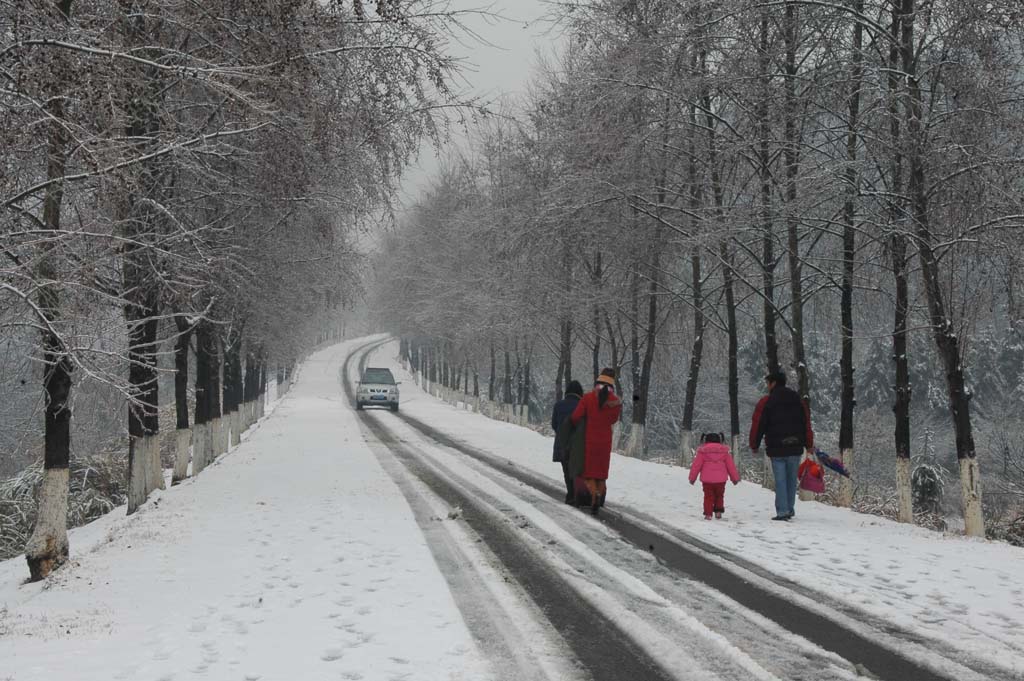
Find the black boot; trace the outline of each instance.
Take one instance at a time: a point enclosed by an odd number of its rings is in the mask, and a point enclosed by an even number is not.
[[[596,497],[591,506],[591,512],[592,516],[598,516],[600,505]]]

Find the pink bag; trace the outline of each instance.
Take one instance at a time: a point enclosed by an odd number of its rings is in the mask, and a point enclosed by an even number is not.
[[[799,470],[799,485],[800,489],[817,494],[823,494],[825,491],[825,484],[824,471],[821,466],[811,460],[806,460],[801,463]]]

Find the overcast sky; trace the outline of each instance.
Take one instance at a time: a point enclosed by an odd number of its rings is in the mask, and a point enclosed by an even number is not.
[[[451,41],[449,48],[450,53],[466,60],[464,74],[466,94],[492,100],[507,94],[514,96],[525,93],[537,52],[553,54],[560,39],[558,31],[542,18],[551,10],[544,0],[450,0],[451,10],[484,10],[505,17],[501,19],[492,16],[470,15],[462,17],[469,30],[479,35],[478,40],[468,35],[461,42]],[[438,156],[432,144],[426,143],[421,149],[419,160],[407,171],[402,184],[403,202],[408,203],[415,200],[433,172],[438,168]],[[451,144],[465,144],[465,132],[453,127]]]

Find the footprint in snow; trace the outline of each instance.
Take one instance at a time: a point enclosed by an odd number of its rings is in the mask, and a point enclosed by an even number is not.
[[[331,648],[326,651],[321,657],[322,660],[326,662],[333,662],[338,660],[343,657],[344,651],[338,648]]]
[[[358,672],[353,671],[350,671],[342,673],[341,678],[347,681],[359,681],[364,678],[362,674]]]

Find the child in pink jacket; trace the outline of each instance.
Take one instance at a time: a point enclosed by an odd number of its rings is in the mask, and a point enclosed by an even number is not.
[[[724,512],[724,496],[727,480],[731,479],[734,485],[739,483],[740,477],[728,447],[723,443],[724,435],[711,433],[702,435],[702,444],[698,449],[689,474],[690,485],[694,484],[699,474],[704,490],[704,518],[710,520],[713,513],[719,520]]]

